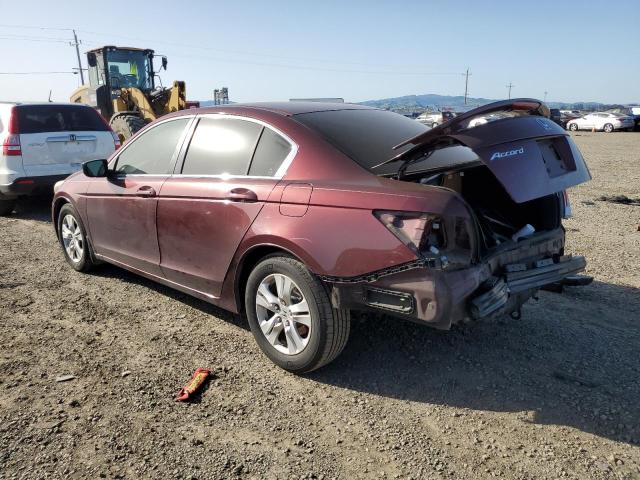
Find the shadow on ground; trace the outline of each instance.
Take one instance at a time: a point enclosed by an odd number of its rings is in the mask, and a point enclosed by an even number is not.
[[[52,195],[43,195],[41,196],[28,197],[18,199],[14,211],[11,216],[12,218],[41,221],[51,223],[51,204],[53,197]]]
[[[637,378],[640,367],[640,291],[636,289],[595,282],[592,286],[570,289],[563,295],[542,292],[541,301],[526,305],[520,321],[504,318],[446,332],[440,332],[387,317],[361,317],[353,321],[350,341],[344,352],[334,363],[312,375],[317,381],[353,390],[404,400],[499,412],[526,412],[526,420],[539,424],[565,425],[618,441],[640,444],[640,385]]]

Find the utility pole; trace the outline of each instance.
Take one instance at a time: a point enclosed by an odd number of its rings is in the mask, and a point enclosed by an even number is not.
[[[465,85],[464,102],[465,106],[467,104],[468,92],[468,81],[470,73],[468,67],[465,74]]]
[[[544,102],[546,103],[547,96],[548,92],[546,91],[544,91]]]
[[[511,97],[511,91],[512,87],[516,86],[514,85],[510,82],[506,87],[508,88],[508,99],[512,98]]]
[[[74,42],[69,44],[72,46],[75,46],[76,52],[77,54],[78,68],[82,85],[84,85],[84,79],[82,66],[80,53],[79,48],[79,44],[80,44],[77,38],[76,31],[72,30],[74,38]]]

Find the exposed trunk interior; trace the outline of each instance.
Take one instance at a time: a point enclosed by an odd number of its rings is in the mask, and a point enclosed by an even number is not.
[[[535,234],[559,228],[561,220],[560,204],[558,194],[553,194],[521,203],[516,203],[509,195],[501,184],[486,166],[482,165],[446,172],[426,175],[421,178],[412,178],[422,184],[446,187],[460,193],[467,202],[473,209],[479,222],[480,238],[480,255],[484,256],[497,246],[512,242],[515,234],[528,225],[533,227]]]

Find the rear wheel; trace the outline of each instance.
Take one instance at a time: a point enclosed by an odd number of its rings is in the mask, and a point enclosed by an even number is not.
[[[337,310],[333,308],[323,284],[300,262],[292,258],[283,256],[270,256],[261,261],[249,275],[245,296],[246,311],[251,330],[261,350],[278,366],[293,373],[306,373],[325,365],[337,357],[347,343],[350,327],[350,316],[348,310]]]
[[[13,211],[15,207],[16,203],[16,199],[6,200],[2,199],[4,200],[0,200],[0,216],[6,216],[10,215]]]
[[[603,130],[603,131],[607,133],[611,133],[614,129],[612,124],[608,123],[604,125]]]
[[[578,125],[575,123],[571,123],[569,126],[569,130],[572,131],[577,131],[578,129]]]
[[[132,115],[121,115],[112,120],[111,127],[118,136],[121,143],[123,143],[141,129],[145,126],[145,121],[140,117]]]
[[[86,233],[79,216],[71,204],[65,204],[61,209],[59,213],[57,226],[58,230],[58,237],[67,261],[75,270],[84,272],[88,271],[95,265],[90,245],[87,239]]]

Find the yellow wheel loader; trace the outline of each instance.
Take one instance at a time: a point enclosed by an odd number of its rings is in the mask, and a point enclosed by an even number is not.
[[[164,88],[161,84],[156,87],[155,81],[158,77],[153,65],[154,51],[149,49],[127,48],[106,46],[87,52],[89,83],[78,88],[71,96],[71,101],[90,105],[97,109],[108,122],[122,143],[148,123],[165,114],[187,108],[185,85],[184,81],[174,81],[172,87]],[[161,68],[166,70],[167,58],[162,56]]]

